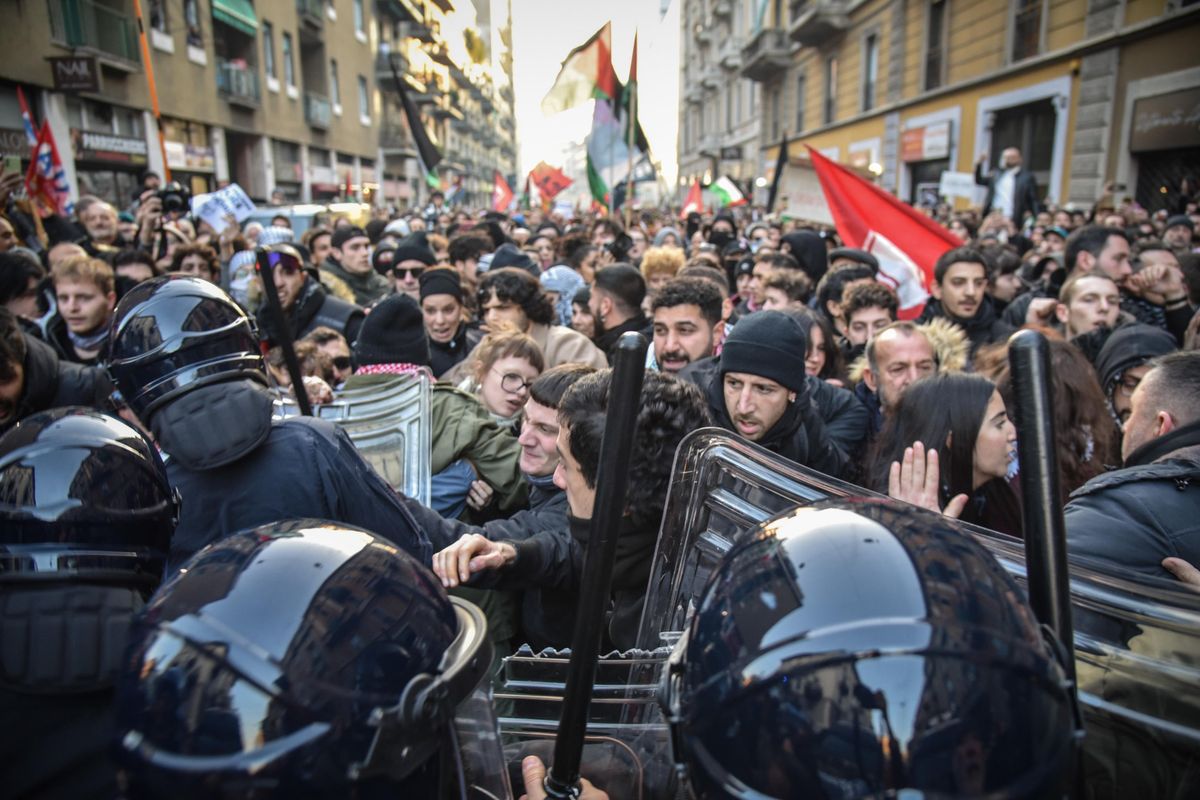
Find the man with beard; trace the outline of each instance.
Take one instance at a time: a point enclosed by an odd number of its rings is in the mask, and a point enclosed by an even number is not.
[[[298,251],[290,245],[280,244],[269,248],[276,260],[272,273],[281,306],[291,325],[293,336],[298,339],[321,326],[329,327],[341,334],[352,344],[357,338],[364,319],[363,309],[327,293],[318,280],[307,272]],[[273,347],[279,343],[279,332],[274,329],[274,324],[264,305],[258,312],[258,327]]]
[[[424,271],[419,278],[420,305],[431,354],[430,368],[434,376],[439,378],[464,359],[482,338],[482,332],[466,323],[464,316],[463,293],[459,274],[456,270],[447,268],[436,268]]]
[[[719,328],[723,327],[722,310],[723,298],[718,290],[709,282],[696,278],[676,278],[665,284],[654,298],[652,306],[653,324],[653,346],[655,361],[662,372],[677,373],[692,363],[712,356]]]
[[[697,384],[705,394],[714,423],[793,461],[834,477],[846,477],[852,472],[852,460],[864,437],[867,423],[867,412],[849,391],[832,386],[804,372],[809,337],[800,322],[781,311],[762,311],[742,319],[725,340],[721,355],[689,365],[679,375]]]
[[[354,293],[355,304],[366,307],[391,294],[394,288],[386,278],[375,271],[371,263],[370,240],[362,228],[350,226],[336,229],[331,238],[331,247],[326,261],[319,265],[320,269],[344,281]]]
[[[602,268],[596,272],[589,303],[596,325],[595,343],[606,355],[611,363],[613,352],[621,335],[627,332],[643,332],[649,324],[641,308],[646,292],[646,283],[639,270],[629,264],[619,263]]]
[[[895,405],[904,389],[914,381],[934,374],[939,368],[937,352],[933,344],[923,331],[910,321],[902,321],[893,323],[869,339],[865,347],[866,365],[863,371],[863,380],[855,386],[854,394],[868,411],[867,440],[869,444],[882,428],[884,413]]]
[[[47,337],[57,350],[61,359],[88,365],[96,365],[101,362],[108,336],[108,328],[116,302],[114,272],[107,262],[96,258],[82,257],[59,263],[51,271],[57,305],[57,313],[47,327]]]
[[[980,346],[1004,340],[1013,332],[1013,328],[998,318],[987,292],[989,267],[982,253],[974,248],[964,247],[951,250],[941,256],[935,264],[931,298],[917,321],[923,323],[939,317],[946,318],[964,330],[971,342],[971,358]]]

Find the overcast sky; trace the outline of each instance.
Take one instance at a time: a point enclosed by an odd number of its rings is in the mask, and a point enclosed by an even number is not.
[[[570,50],[582,44],[608,20],[612,21],[613,67],[621,81],[628,76],[635,28],[639,39],[639,85],[638,114],[656,160],[661,161],[668,185],[673,185],[677,174],[677,152],[679,61],[678,0],[673,0],[665,18],[660,17],[660,0],[512,0],[515,97],[520,159],[518,181],[542,159],[555,166],[563,166],[563,148],[586,137],[591,125],[591,103],[550,117],[543,116],[540,105]]]

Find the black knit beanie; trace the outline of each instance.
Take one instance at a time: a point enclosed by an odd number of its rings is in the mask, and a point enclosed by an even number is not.
[[[374,364],[405,363],[426,366],[430,365],[430,352],[423,321],[423,315],[416,301],[404,294],[396,294],[388,297],[377,304],[363,322],[358,338],[353,347],[354,367]]]
[[[418,232],[402,239],[396,244],[395,255],[392,264],[398,264],[402,262],[411,260],[418,261],[427,266],[432,266],[435,262],[435,256],[426,239],[424,232]]]
[[[750,374],[770,379],[793,391],[801,391],[806,381],[805,363],[809,338],[800,323],[781,311],[761,311],[744,317],[738,322],[725,340],[720,358],[720,373],[734,372]]]
[[[441,268],[424,271],[419,278],[419,296],[423,300],[428,296],[443,294],[454,296],[459,302],[463,303],[463,293],[460,279],[456,270]]]

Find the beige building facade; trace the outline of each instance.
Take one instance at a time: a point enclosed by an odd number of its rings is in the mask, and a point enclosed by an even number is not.
[[[398,124],[406,141],[412,140],[405,121],[387,113],[393,93],[380,77],[390,43],[444,54],[449,48],[426,26],[425,40],[396,29],[400,19],[428,20],[462,11],[444,0],[141,0],[143,19],[161,116],[161,147],[132,0],[51,0],[10,5],[0,36],[0,51],[22,55],[0,61],[0,145],[8,153],[28,158],[15,91],[22,86],[36,118],[50,122],[73,194],[97,194],[122,206],[129,204],[143,171],[169,172],[195,192],[207,191],[236,181],[257,201],[317,202],[346,198],[404,207],[422,202],[430,188],[411,148],[394,153]],[[474,51],[483,67],[458,71],[454,87],[440,98],[421,98],[426,128],[437,131],[439,105],[463,115],[477,97],[495,94],[487,47]],[[450,175],[448,185],[461,189],[460,201],[473,199],[464,189],[485,172],[488,186],[503,149],[499,140],[495,149]],[[81,90],[63,84],[68,75],[51,57],[83,59],[70,68],[93,71],[91,85]],[[455,154],[443,136],[434,135],[450,162]],[[466,3],[466,17],[474,21],[474,7]]]
[[[783,132],[788,133],[788,160],[799,165],[807,160],[806,144],[870,176],[908,202],[923,204],[945,199],[966,205],[973,197],[943,194],[939,189],[942,173],[970,173],[981,156],[994,166],[1003,147],[1018,146],[1037,179],[1041,195],[1053,203],[1091,205],[1109,181],[1150,209],[1165,206],[1183,176],[1200,172],[1200,60],[1194,44],[1200,34],[1200,3],[1190,0],[767,0],[757,4],[761,17],[742,53],[741,74],[761,85],[763,112],[759,172],[766,176],[773,168]]]

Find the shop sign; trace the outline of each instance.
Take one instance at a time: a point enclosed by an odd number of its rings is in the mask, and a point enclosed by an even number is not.
[[[144,139],[120,136],[113,134],[71,130],[76,160],[143,165],[147,163],[148,148]]]
[[[27,158],[31,148],[28,143],[24,129],[18,129],[0,128],[0,152],[10,155],[20,155]]]
[[[333,168],[326,166],[309,165],[309,180],[312,185],[325,184],[334,184],[336,191],[337,176]]]
[[[943,196],[950,197],[966,198],[972,201],[976,201],[979,188],[975,181],[974,173],[951,171],[942,171],[936,190]]]
[[[720,159],[724,161],[738,161],[742,159],[742,149],[741,145],[736,145],[734,146],[725,146],[720,149]]]
[[[99,78],[96,59],[91,56],[66,56],[64,57],[51,57],[47,59],[50,63],[54,89],[58,91],[71,92],[99,92]]]
[[[215,171],[215,152],[213,148],[193,145],[167,140],[165,144],[167,164],[172,169],[187,171],[210,172]]]
[[[1130,148],[1132,152],[1200,147],[1200,87],[1196,87],[1137,100],[1134,105]]]
[[[950,134],[951,122],[948,120],[934,124],[905,130],[901,138],[901,157],[903,162],[913,162],[947,158],[950,151]]]

